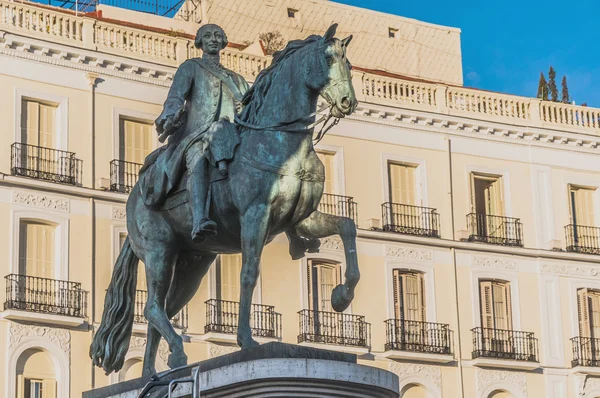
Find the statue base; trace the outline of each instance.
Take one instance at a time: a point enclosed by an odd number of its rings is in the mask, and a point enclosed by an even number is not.
[[[357,364],[356,355],[283,343],[273,342],[250,349],[236,352],[180,368],[157,374],[162,385],[153,387],[145,397],[159,398],[168,396],[168,387],[164,384],[176,379],[186,378],[191,380],[198,369],[198,383],[178,383],[172,393],[171,397],[192,398],[194,388],[197,394],[203,398],[265,397],[269,396],[286,397],[340,397],[344,396],[360,398],[399,398],[399,385],[398,376],[383,369]],[[81,398],[137,398],[149,381],[149,379],[140,378],[85,392]]]

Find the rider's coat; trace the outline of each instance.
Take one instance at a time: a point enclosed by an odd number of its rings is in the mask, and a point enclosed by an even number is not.
[[[148,156],[140,173],[139,184],[145,204],[151,206],[159,206],[178,183],[185,169],[185,152],[191,144],[202,138],[212,123],[226,117],[233,121],[236,110],[242,95],[248,90],[248,85],[242,76],[219,65],[207,62],[199,58],[186,60],[178,69],[174,76],[163,111],[156,121],[157,126],[169,117],[174,115],[185,105],[186,110],[182,127],[170,136],[168,144],[159,148]]]

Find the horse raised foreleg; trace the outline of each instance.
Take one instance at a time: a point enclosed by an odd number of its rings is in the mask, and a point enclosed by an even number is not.
[[[299,235],[309,238],[321,238],[336,234],[340,235],[344,245],[346,261],[345,283],[337,286],[332,293],[331,303],[334,310],[340,312],[344,311],[350,304],[354,296],[354,290],[360,278],[356,248],[356,225],[352,219],[345,217],[341,217],[314,211],[308,218],[299,223],[296,229]]]
[[[257,282],[259,274],[259,269],[261,256],[268,232],[269,210],[268,206],[263,205],[248,209],[242,217],[241,229],[242,257],[243,264],[240,279],[240,297],[237,339],[238,345],[243,349],[250,348],[259,344],[252,338],[250,324],[250,316],[253,292]]]

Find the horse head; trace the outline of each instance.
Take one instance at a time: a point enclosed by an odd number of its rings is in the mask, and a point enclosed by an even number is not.
[[[346,56],[346,51],[348,46],[352,39],[352,35],[341,40],[334,37],[337,28],[337,24],[333,24],[328,29],[322,38],[320,45],[318,46],[316,59],[318,66],[309,70],[309,75],[307,81],[310,88],[318,91],[321,96],[326,100],[331,107],[331,113],[336,117],[341,118],[352,113],[358,104],[352,83],[351,72],[352,67]],[[317,74],[314,76],[309,76],[312,74]]]

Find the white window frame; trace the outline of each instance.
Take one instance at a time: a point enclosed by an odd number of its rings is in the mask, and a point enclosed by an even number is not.
[[[117,107],[113,107],[113,154],[112,159],[116,159],[121,160],[119,156],[120,154],[120,120],[123,118],[144,123],[152,124],[153,140],[153,145],[152,150],[154,150],[161,145],[158,139],[157,131],[154,122],[157,117],[155,114]]]
[[[577,297],[577,290],[582,288],[586,288],[592,290],[600,291],[600,281],[592,279],[582,279],[579,278],[575,279],[569,279],[569,307],[571,311],[571,336],[575,337],[580,335],[579,326],[578,310]]]
[[[10,249],[10,274],[19,274],[19,249],[20,227],[21,221],[26,221],[28,220],[49,223],[55,225],[54,272],[54,279],[59,280],[69,280],[69,218],[52,214],[28,210],[15,210],[11,211],[12,226],[10,240],[12,243]]]
[[[472,166],[468,165],[466,168],[466,180],[467,194],[465,198],[466,202],[466,207],[470,214],[472,207],[471,199],[472,201],[472,186],[471,182],[472,174],[485,176],[490,175],[501,177],[503,183],[504,205],[505,217],[513,217],[512,204],[510,188],[510,175],[508,170],[483,167],[479,166]]]
[[[485,280],[495,281],[495,280],[509,283],[511,298],[511,308],[512,330],[517,331],[521,331],[521,322],[518,271],[487,270],[471,269],[471,284],[473,320],[474,327],[482,327],[481,319],[480,296],[480,281]]]
[[[22,137],[21,133],[22,129],[21,123],[22,101],[24,99],[51,103],[57,106],[55,122],[56,141],[53,149],[68,151],[68,124],[69,120],[68,109],[68,97],[55,95],[21,88],[15,88],[15,119],[14,142],[21,142]]]
[[[341,283],[344,283],[346,270],[345,257],[343,252],[337,253],[329,250],[319,253],[306,253],[305,257],[299,260],[300,270],[300,279],[303,287],[300,290],[300,304],[299,308],[303,310],[308,310],[308,286],[307,288],[308,280],[307,269],[309,261],[320,261],[340,264],[341,279]],[[348,308],[343,313],[348,314],[352,314],[352,304],[350,304]]]
[[[389,163],[403,164],[408,166],[412,166],[416,168],[415,179],[416,177],[415,203],[421,207],[429,207],[428,202],[427,175],[427,167],[425,159],[405,156],[387,153],[383,153],[381,156],[382,161],[381,166],[382,170],[383,182],[382,203],[391,201],[389,193],[390,188],[389,183]]]
[[[566,205],[567,213],[567,220],[568,222],[563,225],[567,225],[572,221],[568,218],[571,212],[570,205],[571,207],[570,188],[572,186],[590,189],[595,189],[595,192],[593,194],[594,218],[595,225],[592,227],[600,227],[600,188],[598,180],[583,178],[569,178],[567,184],[566,182],[565,187],[567,194],[567,200]]]
[[[437,323],[436,304],[435,283],[434,262],[421,263],[394,261],[386,261],[384,281],[385,280],[387,303],[387,319],[395,319],[394,295],[393,278],[393,271],[397,269],[403,272],[410,272],[421,273],[423,276],[426,302],[425,309],[426,322],[430,322]]]
[[[317,152],[323,152],[331,154],[334,156],[334,171],[333,169],[334,177],[334,192],[331,192],[332,194],[343,195],[345,196],[346,192],[345,185],[344,162],[344,151],[342,146],[326,145],[320,143],[316,145],[315,150]]]
[[[114,265],[116,262],[120,253],[121,248],[119,244],[120,244],[120,234],[124,233],[128,235],[127,226],[123,223],[124,224],[119,224],[113,225],[112,230],[112,250],[113,256],[112,260],[111,269],[114,268]]]

